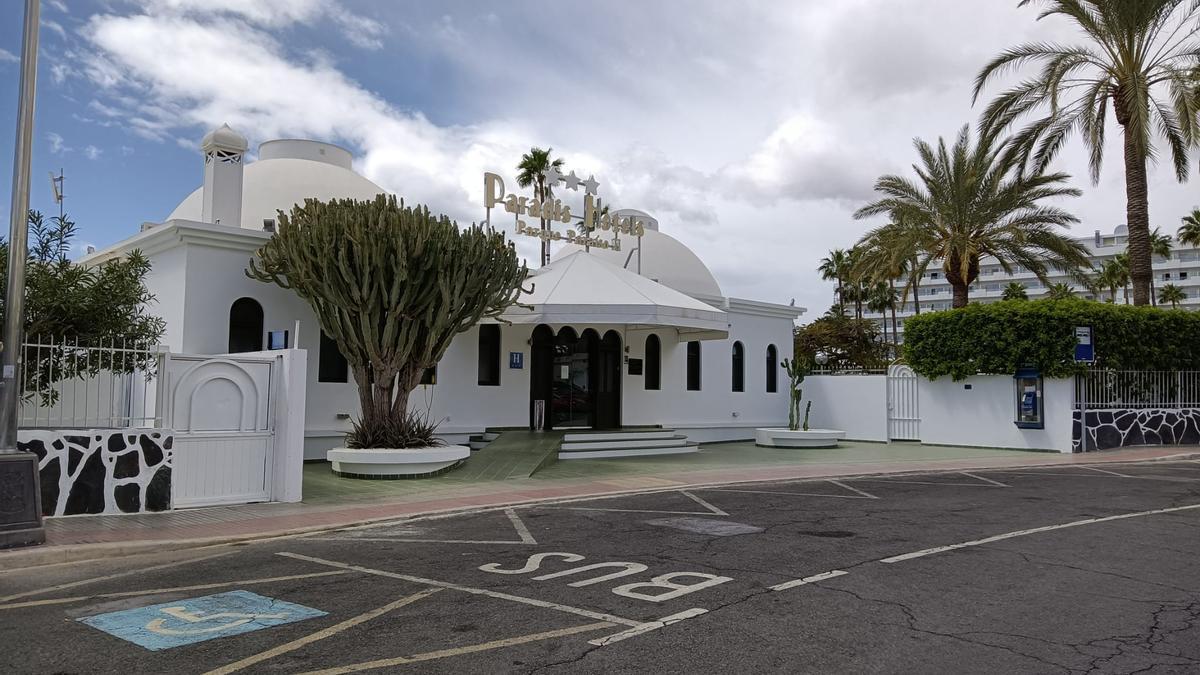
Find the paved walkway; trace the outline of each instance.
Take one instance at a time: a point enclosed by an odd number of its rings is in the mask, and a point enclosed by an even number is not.
[[[305,465],[305,502],[296,504],[263,504],[196,509],[154,514],[52,518],[46,521],[47,546],[0,553],[0,568],[23,566],[25,560],[40,556],[42,563],[81,558],[80,545],[94,545],[113,554],[222,541],[288,534],[406,516],[535,501],[730,482],[814,478],[868,474],[1150,460],[1199,453],[1200,447],[1140,448],[1109,452],[1070,455],[989,449],[847,442],[837,449],[804,451],[758,448],[745,442],[705,445],[700,453],[652,458],[560,461],[530,477],[512,477],[511,471],[467,470],[471,465],[434,479],[403,481],[361,481],[334,477],[323,463]],[[483,460],[487,449],[476,454]]]

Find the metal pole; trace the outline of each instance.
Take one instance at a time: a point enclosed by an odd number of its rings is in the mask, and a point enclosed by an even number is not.
[[[31,151],[36,90],[37,60],[40,0],[26,0],[21,61],[19,104],[17,131],[15,144],[8,259],[8,283],[5,304],[5,325],[0,362],[0,454],[17,452],[17,417],[20,398],[20,350],[24,316],[25,268],[27,252],[27,218],[29,198]]]

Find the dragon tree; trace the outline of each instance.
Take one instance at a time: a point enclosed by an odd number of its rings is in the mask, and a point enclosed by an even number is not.
[[[391,196],[379,195],[372,201],[341,199],[325,202],[312,199],[279,216],[276,234],[259,250],[247,269],[248,277],[293,290],[310,304],[323,331],[335,341],[353,371],[361,405],[361,418],[346,443],[351,447],[410,447],[428,444],[433,424],[423,440],[411,428],[420,422],[408,413],[408,401],[424,370],[436,365],[456,336],[486,318],[497,318],[517,301],[528,271],[503,233],[474,226],[460,228],[445,215],[434,215],[424,206],[406,206]]]

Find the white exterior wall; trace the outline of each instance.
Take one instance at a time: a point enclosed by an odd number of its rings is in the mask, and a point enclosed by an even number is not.
[[[888,442],[887,379],[885,375],[809,375],[802,384],[803,398],[801,405],[801,416],[807,401],[812,401],[810,428],[844,430],[849,440]]]
[[[918,382],[921,419],[921,439],[923,443],[962,446],[975,446],[1071,452],[1072,412],[1074,392],[1072,379],[1045,379],[1044,384],[1044,429],[1020,429],[1014,423],[1016,408],[1013,376],[1000,375],[979,375],[957,382],[946,376],[933,381],[921,377]]]

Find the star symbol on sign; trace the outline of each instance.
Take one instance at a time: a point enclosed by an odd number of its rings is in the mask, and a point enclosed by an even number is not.
[[[564,178],[565,186],[568,189],[577,191],[579,186],[582,182],[582,181],[573,170]]]
[[[585,188],[585,193],[587,194],[596,195],[599,184],[595,179],[593,175],[589,175],[588,180],[582,182]]]
[[[555,167],[551,167],[542,173],[547,187],[553,187],[562,180],[562,176]]]

